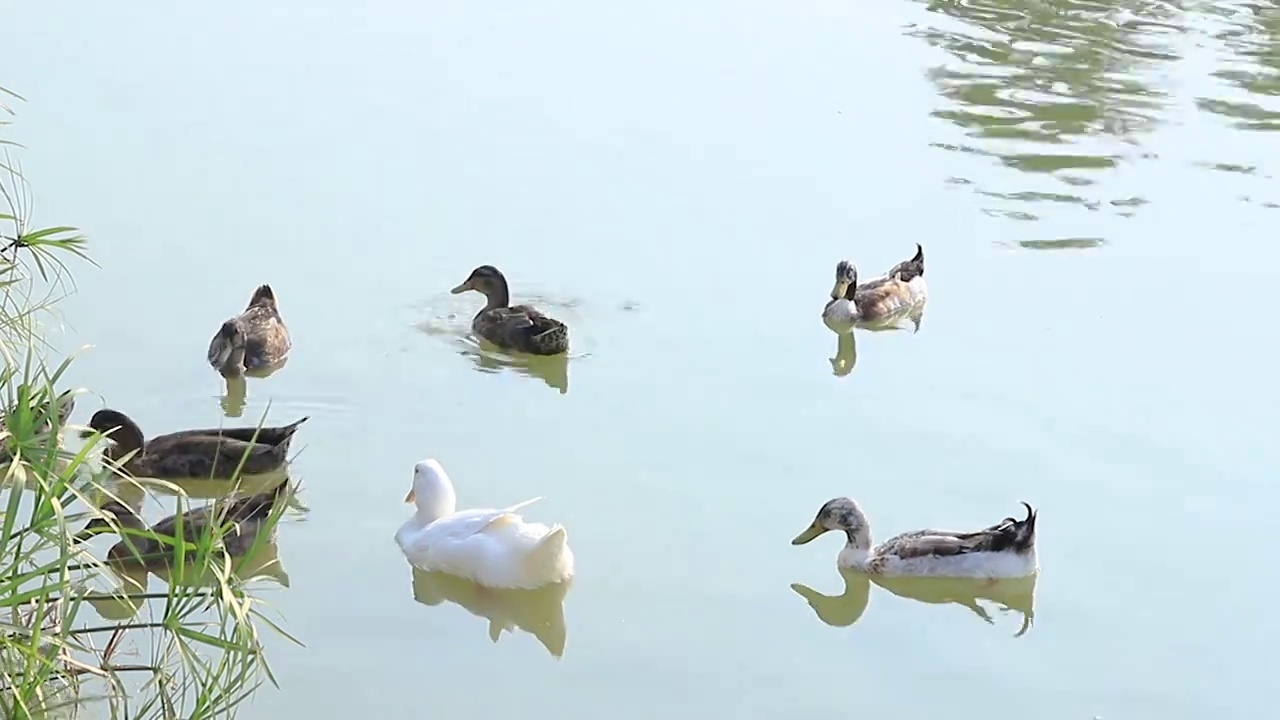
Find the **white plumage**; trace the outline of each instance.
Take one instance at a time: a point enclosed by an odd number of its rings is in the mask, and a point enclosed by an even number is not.
[[[563,526],[525,522],[516,511],[542,498],[534,498],[503,509],[482,509],[456,510],[456,492],[442,466],[433,458],[415,464],[413,486],[405,500],[416,505],[416,512],[395,534],[396,541],[411,564],[424,570],[447,573],[468,579],[481,585],[498,588],[533,588],[570,579],[574,571],[573,555],[567,543],[567,532]]]

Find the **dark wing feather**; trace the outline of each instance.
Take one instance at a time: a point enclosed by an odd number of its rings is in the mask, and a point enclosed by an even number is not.
[[[909,282],[915,278],[924,275],[924,259],[922,246],[917,242],[917,253],[909,260],[901,262],[892,267],[887,274],[888,279],[896,276],[903,282]]]
[[[502,347],[535,354],[555,354],[567,348],[567,329],[564,324],[549,317],[529,305],[518,305],[511,307],[489,310],[477,319],[474,328],[482,337]]]
[[[924,530],[900,535],[886,542],[884,546],[887,552],[902,558],[929,556],[951,556],[976,552],[1025,552],[1034,545],[1037,514],[1029,505],[1023,503],[1027,510],[1026,519],[1019,520],[1009,517],[996,524],[975,532],[957,532],[937,530]]]

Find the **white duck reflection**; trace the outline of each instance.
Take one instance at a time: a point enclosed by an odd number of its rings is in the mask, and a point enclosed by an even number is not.
[[[462,607],[472,614],[489,620],[488,634],[491,641],[496,643],[504,630],[510,633],[520,629],[535,636],[552,656],[559,658],[563,655],[567,632],[564,613],[564,599],[572,583],[568,581],[532,589],[504,589],[488,588],[461,577],[438,572],[428,572],[412,567],[412,587],[415,601],[430,606],[437,606],[446,601]]]
[[[800,583],[791,584],[791,588],[805,599],[821,621],[834,627],[847,627],[858,621],[863,615],[869,603],[870,587],[873,583],[896,596],[927,604],[947,605],[954,604],[967,608],[988,624],[996,625],[992,614],[979,601],[993,603],[1001,613],[1016,613],[1022,616],[1020,627],[1013,637],[1021,637],[1032,627],[1034,620],[1034,592],[1038,574],[1012,579],[998,579],[870,576],[852,569],[840,568],[839,572],[845,584],[844,592],[837,596],[826,595]]]

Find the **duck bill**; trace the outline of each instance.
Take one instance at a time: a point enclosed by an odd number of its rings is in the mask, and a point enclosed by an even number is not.
[[[472,289],[470,282],[466,281],[458,285],[451,289],[451,294],[460,294],[467,291]]]
[[[831,292],[831,298],[836,299],[841,299],[845,298],[849,283],[843,280],[837,280],[834,285]]]
[[[416,495],[415,491],[412,487],[405,497],[404,502],[407,504],[412,504],[416,502]]]
[[[828,530],[815,522],[791,541],[791,545],[803,545],[813,540]]]

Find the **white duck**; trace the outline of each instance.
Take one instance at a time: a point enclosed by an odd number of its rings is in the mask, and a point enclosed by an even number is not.
[[[413,485],[404,502],[416,504],[416,513],[396,532],[395,539],[411,564],[421,569],[459,576],[488,587],[529,589],[570,579],[574,571],[573,555],[567,543],[567,532],[564,526],[525,522],[515,511],[540,499],[536,498],[502,509],[473,509],[457,511],[455,490],[443,467],[433,458],[415,464]]]

